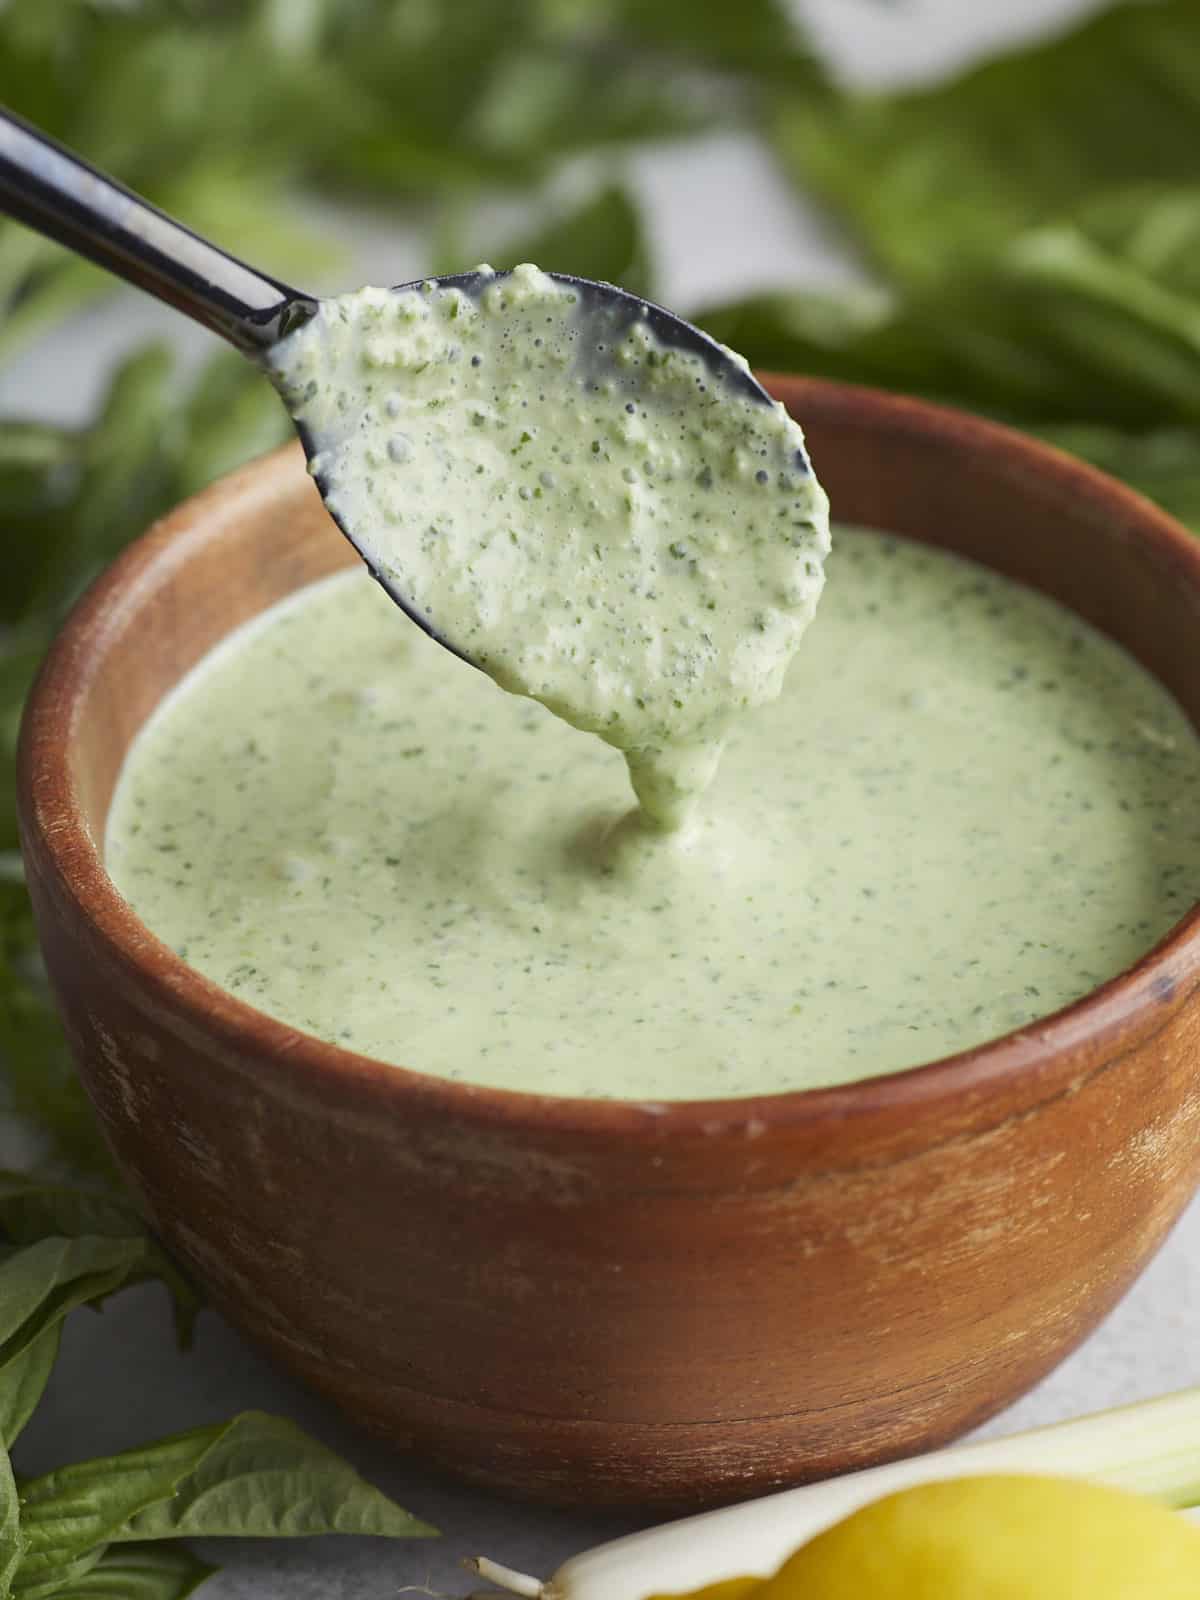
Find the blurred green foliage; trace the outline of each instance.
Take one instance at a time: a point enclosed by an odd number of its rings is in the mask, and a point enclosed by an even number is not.
[[[1018,234],[1106,192],[1139,184],[1195,183],[1195,133],[1200,122],[1200,9],[1195,0],[1132,0],[1040,45],[1002,56],[932,89],[889,95],[847,95],[819,104],[800,95],[779,102],[774,131],[782,157],[798,180],[831,207],[892,282],[917,289],[996,255]]]
[[[880,292],[829,296],[797,291],[705,310],[699,320],[755,362],[911,392],[992,415],[1038,433],[1124,478],[1200,530],[1200,185],[1193,156],[1200,133],[1200,0],[1130,1],[1044,43],[1008,54],[931,89],[887,95],[776,96],[772,126],[779,153],[801,189],[820,200],[880,276]]]
[[[416,200],[437,206],[494,186],[534,184],[572,154],[759,117],[763,84],[818,91],[823,75],[786,20],[783,0],[619,0],[125,0],[9,0],[0,12],[0,100],[203,233],[292,282],[328,257],[329,244],[298,220],[294,200],[299,186],[396,205]],[[109,288],[101,273],[13,223],[0,224],[0,356],[58,315]]]

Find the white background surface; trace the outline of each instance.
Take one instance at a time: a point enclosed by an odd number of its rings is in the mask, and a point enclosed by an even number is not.
[[[337,1415],[280,1376],[209,1312],[202,1316],[195,1350],[183,1357],[175,1352],[164,1292],[150,1286],[118,1297],[100,1318],[84,1311],[71,1318],[56,1376],[20,1447],[19,1466],[27,1472],[145,1442],[154,1436],[256,1407],[287,1413],[335,1446],[413,1511],[444,1530],[443,1540],[415,1545],[348,1539],[212,1546],[225,1571],[203,1592],[211,1600],[254,1594],[257,1600],[393,1596],[407,1584],[463,1595],[471,1584],[457,1563],[467,1553],[478,1551],[544,1576],[566,1556],[636,1524],[636,1520],[531,1510],[439,1481],[348,1427]],[[652,212],[663,299],[684,306],[771,285],[833,281],[849,267],[828,230],[803,209],[767,157],[747,139],[717,138],[633,155],[628,165]],[[1200,1206],[1193,1206],[1160,1256],[1117,1312],[1057,1373],[985,1431],[1005,1432],[1188,1385],[1200,1370]],[[809,0],[801,6],[841,70],[862,84],[928,78],[1007,38],[1044,31],[1095,8],[1094,0]],[[115,352],[149,330],[180,337],[193,351],[205,348],[205,336],[130,294],[46,341],[0,375],[0,411],[85,416]],[[358,228],[354,280],[403,281],[423,269],[417,235]]]

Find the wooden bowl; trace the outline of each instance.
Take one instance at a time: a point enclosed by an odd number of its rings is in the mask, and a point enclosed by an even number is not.
[[[153,1224],[235,1325],[367,1427],[473,1481],[553,1502],[677,1506],[734,1497],[937,1445],[1011,1401],[1064,1357],[1115,1303],[1156,1249],[1200,1178],[1197,982],[1200,916],[1194,912],[1133,969],[1047,1021],[932,1065],[846,1087],[664,1108],[483,1090],[364,1059],[267,1018],[192,971],[137,920],[106,877],[99,850],[114,781],[131,738],[165,693],[226,632],[292,590],[355,559],[326,516],[294,447],[246,467],[179,508],[129,550],[74,609],[28,704],[19,768],[23,842],[44,954],[79,1068],[119,1163]],[[1012,432],[920,403],[830,384],[780,378],[774,387],[804,425],[839,516],[953,548],[1052,594],[1122,642],[1200,717],[1200,548],[1166,516],[1107,478]]]

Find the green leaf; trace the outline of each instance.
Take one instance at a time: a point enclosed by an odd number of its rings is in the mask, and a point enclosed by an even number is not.
[[[893,299],[878,292],[835,299],[807,294],[767,296],[700,314],[710,331],[758,363],[913,392],[1033,424],[1091,421],[1138,431],[1200,420],[1200,302],[1194,296],[1200,247],[1200,192],[1157,187],[1109,194],[1069,215],[1018,235],[987,264],[948,275],[936,286]]]
[[[557,158],[568,152],[652,137],[661,138],[693,132],[715,114],[714,99],[700,90],[686,96],[677,80],[618,48],[615,54],[602,43],[588,55],[569,45],[558,50],[533,42],[526,48],[499,58],[486,92],[471,110],[468,122],[473,137],[496,165],[495,177],[534,180],[549,172]]]
[[[1200,188],[1194,182],[1182,186],[1154,183],[1107,190],[1073,211],[1071,217],[1099,250],[1118,257],[1149,280],[1195,300],[1200,294]]]
[[[701,26],[680,26],[653,40],[641,20],[645,9],[631,4],[557,4],[552,0],[458,0],[452,8],[418,0],[404,7],[368,0],[357,7],[330,6],[314,47],[335,58],[346,89],[353,89],[353,110],[316,164],[320,179],[365,186],[393,197],[399,193],[444,195],[448,188],[540,180],[566,153],[632,139],[669,136],[744,114],[753,104],[744,63],[726,63],[744,93],[717,90],[694,73]],[[771,10],[766,0],[756,0],[756,10]]]
[[[534,234],[482,254],[500,267],[530,261],[549,270],[576,274],[617,284],[638,294],[651,294],[653,275],[639,213],[631,198],[621,187],[606,187],[573,211],[555,219]]]
[[[801,88],[808,93],[829,88],[825,72],[800,29],[793,11],[778,0],[740,0],[736,7],[723,0],[618,0],[618,4],[601,6],[643,47],[656,46],[689,56],[707,68],[724,72],[746,72],[761,80]]]
[[[98,1560],[105,1547],[144,1509],[170,1496],[211,1446],[218,1429],[198,1429],[138,1450],[131,1450],[116,1456],[74,1464],[23,1484],[21,1496],[21,1526],[25,1545],[14,1589],[32,1599],[34,1591],[54,1589],[81,1562]]]
[[[1119,478],[1200,533],[1200,429],[1170,428],[1138,433],[1082,422],[1039,427],[1036,431],[1046,440]]]
[[[17,292],[6,302],[0,301],[3,317],[0,323],[0,360],[10,358],[46,328],[111,293],[114,287],[113,280],[97,267],[39,239],[44,264],[19,275],[16,265],[26,251],[6,248],[8,238],[17,225],[10,223],[0,229],[0,277],[16,278]]]
[[[0,1231],[15,1245],[28,1245],[53,1237],[80,1239],[91,1237],[132,1241],[141,1252],[140,1276],[160,1279],[172,1295],[180,1341],[187,1346],[201,1301],[191,1283],[150,1235],[141,1216],[128,1199],[108,1191],[58,1183],[26,1174],[0,1172]]]
[[[25,698],[41,659],[49,634],[49,629],[34,623],[23,627],[6,629],[0,624],[0,781],[5,795],[11,796],[15,788],[16,759],[21,713]],[[13,851],[17,848],[18,836],[15,809],[10,801],[6,808],[0,808],[0,851]],[[0,951],[3,951],[5,928],[0,925]],[[6,906],[0,903],[0,920],[6,916]]]
[[[866,294],[838,302],[820,294],[770,295],[699,312],[696,319],[714,336],[744,354],[752,365],[879,386],[1011,417],[1075,417],[1083,380],[1078,372],[1065,367],[1054,345],[1056,338],[1049,297],[1024,296],[998,277],[982,283],[969,280],[944,286],[940,294],[914,298],[894,306],[884,297]],[[1121,417],[1125,398],[1114,393],[1110,399]]]
[[[57,1588],[84,1562],[112,1543],[209,1536],[288,1537],[333,1533],[373,1534],[388,1537],[423,1537],[433,1532],[359,1477],[348,1465],[287,1420],[248,1412],[226,1423],[195,1429],[116,1456],[70,1465],[22,1485],[21,1524],[25,1545],[14,1590],[28,1600]]]
[[[39,423],[7,420],[0,429],[0,502],[4,519],[4,539],[0,554],[0,669],[45,641],[23,637],[20,626],[28,611],[41,574],[61,532],[62,518],[76,488],[77,436],[69,430],[52,428]],[[7,682],[0,683],[0,702],[7,710],[13,692]],[[24,693],[24,679],[17,687]]]
[[[129,1198],[108,1190],[66,1184],[39,1175],[0,1170],[0,1231],[11,1244],[28,1245],[50,1237],[78,1238],[87,1235],[146,1242],[146,1226]]]
[[[169,464],[176,418],[171,402],[175,363],[167,346],[153,343],[122,362],[113,375],[97,421],[84,438],[79,456],[80,477],[72,515],[55,544],[33,604],[48,607],[70,599],[123,547],[133,532],[155,516],[169,491]]]
[[[222,353],[210,360],[199,374],[182,407],[179,431],[182,445],[175,473],[175,491],[180,497],[196,492],[227,472],[286,441],[294,431],[272,385],[240,356]]]
[[[8,1596],[19,1566],[23,1551],[23,1537],[20,1524],[20,1502],[7,1450],[0,1446],[0,1600]]]
[[[796,94],[781,102],[775,127],[779,149],[796,177],[848,223],[875,261],[904,285],[919,286],[989,258],[1015,234],[1065,211],[1101,190],[1140,182],[1193,183],[1200,112],[1200,0],[1163,0],[1117,6],[1061,37],[1013,53],[930,89],[891,95],[848,96],[827,102]]]
[[[40,1400],[50,1376],[58,1354],[62,1328],[61,1321],[48,1327],[0,1372],[0,1445],[10,1451]]]
[[[13,1579],[12,1592],[23,1600],[50,1600],[62,1590],[82,1581],[104,1557],[107,1547],[100,1545],[72,1559],[66,1560],[59,1564],[50,1564],[39,1574],[26,1577],[23,1563],[28,1546],[22,1535],[22,1565],[19,1565]]]
[[[291,1537],[329,1533],[371,1535],[393,1538],[430,1537],[436,1531],[401,1509],[357,1474],[349,1465],[286,1419],[249,1411],[220,1427],[197,1431],[193,1438],[208,1434],[211,1441],[169,1499],[163,1499],[134,1516],[116,1539],[158,1539],[178,1537]]]
[[[60,1600],[183,1600],[215,1570],[183,1548],[151,1544],[132,1544],[108,1550],[85,1572],[64,1583],[54,1591]]]
[[[139,1239],[83,1236],[75,1239],[52,1237],[0,1253],[0,1380],[7,1365],[77,1306],[99,1301],[118,1288],[153,1275],[153,1248],[145,1237]]]
[[[129,1203],[108,1194],[74,1189],[19,1175],[0,1173],[0,1233],[7,1242],[0,1246],[0,1385],[11,1397],[12,1416],[24,1419],[25,1396],[53,1361],[44,1337],[76,1306],[97,1303],[119,1288],[155,1277],[165,1282],[174,1296],[181,1339],[187,1339],[197,1306],[195,1292],[150,1236]],[[38,1357],[30,1353],[34,1345],[44,1345]],[[8,1400],[0,1404],[0,1415],[9,1411]]]

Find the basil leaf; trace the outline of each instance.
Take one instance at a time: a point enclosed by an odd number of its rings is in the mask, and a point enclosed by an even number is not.
[[[127,1200],[104,1191],[75,1188],[20,1174],[0,1172],[0,1233],[13,1248],[0,1255],[0,1440],[10,1449],[40,1398],[57,1356],[62,1320],[73,1306],[100,1298],[125,1284],[153,1275],[164,1280],[174,1297],[181,1340],[188,1338],[198,1303],[194,1290],[149,1236],[137,1212]]]
[[[20,1524],[20,1502],[7,1450],[0,1446],[0,1600],[8,1596],[23,1553],[23,1536]]]
[[[47,1237],[58,1236],[77,1238],[86,1234],[115,1238],[145,1239],[145,1226],[130,1200],[118,1193],[60,1183],[56,1180],[0,1169],[0,1231],[12,1244],[30,1244]]]
[[[75,1307],[99,1300],[123,1285],[146,1277],[147,1240],[80,1236],[75,1239],[52,1237],[0,1254],[0,1373],[48,1328],[55,1325]]]
[[[781,104],[775,129],[779,149],[796,177],[845,220],[876,262],[905,286],[921,286],[971,262],[983,262],[1017,233],[1065,210],[1102,189],[1146,181],[1189,184],[1195,179],[1193,154],[1200,120],[1200,0],[1121,4],[1060,37],[1009,54],[932,88],[902,94],[849,96],[821,101],[796,94]]]
[[[23,1600],[49,1600],[63,1589],[83,1580],[102,1559],[108,1548],[103,1544],[59,1564],[52,1563],[37,1571],[27,1574],[24,1564],[27,1542],[22,1540],[22,1561],[13,1577],[12,1594]]]
[[[15,1589],[29,1600],[68,1580],[79,1562],[95,1557],[110,1543],[208,1536],[287,1537],[332,1533],[372,1534],[389,1537],[423,1537],[433,1532],[359,1477],[354,1470],[287,1420],[248,1412],[226,1423],[195,1429],[116,1456],[70,1465],[22,1485],[21,1526],[25,1542]]]
[[[58,1355],[62,1326],[61,1320],[46,1328],[0,1371],[0,1445],[10,1451],[41,1398]]]
[[[112,1192],[60,1184],[28,1175],[0,1171],[0,1232],[18,1246],[57,1236],[75,1239],[91,1236],[132,1241],[140,1252],[139,1276],[161,1279],[172,1295],[181,1345],[189,1344],[200,1298],[188,1279],[148,1233],[142,1218],[130,1201]]]
[[[77,1306],[98,1303],[117,1289],[152,1278],[161,1278],[176,1297],[176,1316],[182,1342],[188,1338],[197,1303],[194,1292],[144,1230],[127,1235],[44,1236],[17,1247],[0,1247],[0,1385],[11,1363],[25,1356],[30,1347]]]
[[[215,1570],[181,1547],[131,1544],[115,1550],[110,1548],[85,1572],[68,1580],[54,1591],[60,1600],[183,1600]]]
[[[117,1456],[70,1465],[23,1484],[21,1495],[21,1527],[25,1546],[14,1588],[34,1600],[34,1590],[49,1591],[75,1572],[77,1563],[98,1561],[106,1546],[140,1511],[171,1495],[211,1445],[214,1429],[199,1429],[139,1450],[131,1450]]]
[[[291,1537],[329,1533],[373,1535],[392,1538],[429,1537],[436,1531],[401,1509],[362,1478],[350,1466],[287,1419],[249,1411],[219,1427],[197,1431],[210,1439],[186,1477],[177,1482],[173,1494],[132,1517],[125,1529],[113,1535],[115,1540],[223,1536],[254,1537]]]
[[[483,253],[499,265],[513,265],[530,260],[554,271],[570,273],[618,284],[640,295],[652,292],[652,272],[648,249],[637,208],[627,192],[613,185],[602,190],[573,211],[558,218],[534,234]]]

